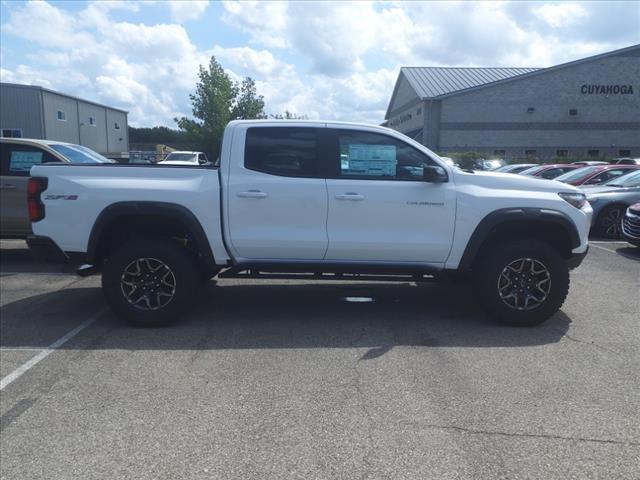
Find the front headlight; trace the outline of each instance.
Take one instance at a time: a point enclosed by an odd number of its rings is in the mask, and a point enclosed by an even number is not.
[[[558,195],[567,202],[576,208],[581,209],[585,205],[586,201],[586,196],[584,193],[574,192],[559,192]]]

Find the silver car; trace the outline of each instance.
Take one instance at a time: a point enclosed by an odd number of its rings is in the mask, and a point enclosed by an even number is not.
[[[29,220],[27,204],[27,185],[31,167],[37,164],[53,162],[78,163],[111,163],[112,161],[84,146],[62,142],[34,139],[10,138],[0,138],[0,238],[22,238],[31,233],[31,225]]]
[[[592,233],[608,238],[622,238],[621,224],[624,213],[629,206],[640,201],[640,170],[633,170],[632,172],[621,176],[610,182],[600,186],[587,186],[581,187],[593,209]]]

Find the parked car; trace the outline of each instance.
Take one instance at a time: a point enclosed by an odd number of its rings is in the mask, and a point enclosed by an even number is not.
[[[159,164],[168,165],[189,165],[194,166],[207,164],[209,162],[205,153],[201,152],[191,151],[175,151],[168,154]]]
[[[29,220],[27,197],[27,186],[30,168],[34,165],[54,162],[77,163],[115,163],[90,149],[80,145],[46,140],[19,138],[0,138],[0,238],[23,238],[31,232],[31,224]]]
[[[640,165],[640,158],[634,158],[622,157],[624,158],[619,158],[613,159],[611,163],[614,164],[635,165]]]
[[[588,166],[603,165],[607,165],[610,163],[603,161],[575,161],[577,162],[572,162],[571,164],[575,165]]]
[[[451,167],[423,145],[398,132],[383,127],[336,122],[231,121],[224,131],[219,167],[182,168],[103,166],[97,168],[34,166],[31,172],[34,233],[27,241],[35,255],[55,257],[79,256],[102,273],[102,288],[113,311],[137,325],[159,325],[178,319],[192,302],[198,282],[217,274],[221,278],[279,278],[419,280],[451,272],[470,272],[483,302],[493,317],[514,326],[540,324],[560,308],[569,290],[569,269],[578,265],[587,253],[591,208],[579,188],[515,175],[470,172]],[[58,199],[62,195],[82,195],[84,202],[65,202]]]
[[[473,162],[472,170],[476,170],[487,171],[492,171],[505,165],[507,163],[501,159],[478,159]]]
[[[640,166],[628,165],[608,165],[587,166],[570,171],[555,178],[555,180],[574,185],[597,185],[609,182],[632,171],[640,168]]]
[[[640,202],[629,206],[622,220],[622,233],[625,240],[634,245],[640,247]]]
[[[597,235],[613,239],[621,237],[621,221],[625,211],[629,206],[640,201],[640,170],[635,170],[604,185],[598,186],[585,186],[581,187],[593,209],[592,231]]]
[[[505,165],[494,170],[495,172],[516,174],[521,172],[529,168],[533,167],[538,166],[538,164],[530,163],[524,164],[511,164]]]
[[[569,171],[581,168],[577,165],[567,164],[546,164],[542,165],[537,165],[528,169],[521,171],[520,175],[536,177],[546,179],[553,179]]]

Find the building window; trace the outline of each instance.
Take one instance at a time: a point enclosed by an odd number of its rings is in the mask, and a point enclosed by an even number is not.
[[[589,157],[598,157],[600,153],[599,150],[588,150],[587,153]]]
[[[536,155],[536,150],[525,150],[525,156],[530,157],[535,157]]]
[[[418,108],[417,113],[418,116],[422,114],[422,109],[420,108]]]
[[[96,121],[95,117],[90,116],[89,119],[89,125],[92,126],[96,126]]]
[[[631,150],[627,149],[623,149],[619,150],[619,156],[622,157],[630,157],[631,155]]]
[[[22,138],[22,129],[14,129],[8,128],[10,129],[2,129],[1,133],[2,135],[0,136],[7,138]]]
[[[57,119],[60,121],[66,121],[66,112],[61,110],[58,110],[57,113]]]
[[[494,155],[500,157],[504,157],[506,152],[505,150],[494,150]]]
[[[568,150],[557,150],[556,152],[556,156],[559,157],[567,157],[568,155]]]
[[[578,112],[578,110],[576,109],[569,109],[569,116],[577,116]]]
[[[116,130],[120,130],[121,128],[118,122],[115,122],[114,125],[114,129]]]
[[[527,113],[530,114],[531,114],[535,112],[535,108],[533,107],[528,107],[527,109]]]

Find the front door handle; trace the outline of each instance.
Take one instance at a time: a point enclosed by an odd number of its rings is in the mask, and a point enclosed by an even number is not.
[[[358,194],[354,192],[346,192],[348,193],[335,195],[335,199],[340,200],[346,200],[357,201],[364,200],[366,196]]]
[[[267,197],[267,193],[257,190],[248,190],[250,191],[238,192],[237,195],[238,197],[245,198],[263,198]]]

